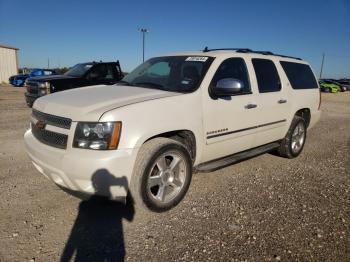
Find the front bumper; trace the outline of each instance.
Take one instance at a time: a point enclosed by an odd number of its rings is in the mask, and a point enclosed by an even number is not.
[[[40,96],[26,92],[25,94],[25,98],[26,102],[29,107],[33,107],[32,106],[36,99],[40,97]]]
[[[15,78],[17,79],[12,80],[12,83],[10,83],[14,86],[19,87],[23,87],[25,82],[25,79]]]
[[[68,188],[68,190],[91,195],[95,194],[107,197],[114,200],[118,200],[127,196],[128,187],[137,153],[135,149],[115,150],[100,151],[71,148],[67,148],[67,150],[59,149],[45,145],[38,141],[33,135],[31,130],[27,130],[24,136],[25,147],[28,154],[37,170],[60,187]]]

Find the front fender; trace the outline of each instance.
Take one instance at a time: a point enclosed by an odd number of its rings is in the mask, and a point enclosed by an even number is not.
[[[122,128],[119,146],[120,149],[140,148],[144,142],[153,137],[165,133],[181,130],[189,130],[194,134],[196,141],[196,161],[200,159],[203,143],[203,138],[202,113],[199,92],[194,93],[145,101],[122,107],[106,112],[100,119],[100,121],[122,121]]]

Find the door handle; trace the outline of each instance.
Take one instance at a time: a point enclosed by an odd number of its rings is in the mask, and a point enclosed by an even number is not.
[[[278,101],[279,104],[287,103],[287,100],[285,99],[281,99],[279,100]]]
[[[258,106],[256,104],[252,104],[250,103],[246,105],[245,108],[248,109],[256,108]]]

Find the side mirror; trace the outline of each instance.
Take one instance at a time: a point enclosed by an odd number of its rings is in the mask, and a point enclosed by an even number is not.
[[[219,80],[214,88],[212,88],[212,91],[214,95],[218,97],[223,96],[231,96],[241,92],[243,90],[244,86],[243,82],[240,80],[232,78],[225,78],[220,80]]]

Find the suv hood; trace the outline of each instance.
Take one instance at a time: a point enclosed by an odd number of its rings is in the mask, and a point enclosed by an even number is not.
[[[153,89],[144,88],[132,86],[112,85],[99,85],[97,86],[91,86],[64,91],[41,97],[35,101],[33,108],[45,113],[69,118],[73,121],[98,121],[103,113],[113,109],[140,102],[172,96],[181,95],[181,93],[177,93]]]

